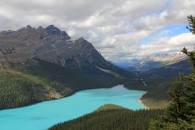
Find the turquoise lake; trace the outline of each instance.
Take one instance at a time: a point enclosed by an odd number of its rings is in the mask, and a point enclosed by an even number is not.
[[[80,91],[68,97],[56,100],[48,101],[29,106],[25,107],[3,110],[0,111],[0,129],[3,130],[45,130],[57,123],[70,120],[81,116],[94,111],[95,110],[99,107],[105,104],[109,104],[110,103],[122,106],[133,110],[144,109],[144,107],[140,102],[139,104],[139,99],[145,93],[144,91],[130,90],[126,89],[123,85],[119,85],[111,88],[96,89]]]

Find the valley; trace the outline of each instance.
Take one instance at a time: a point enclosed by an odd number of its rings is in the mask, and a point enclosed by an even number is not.
[[[0,85],[1,86],[0,93],[1,100],[0,109],[4,109],[23,106],[33,104],[39,102],[55,99],[70,95],[80,90],[90,89],[97,88],[105,86],[110,87],[122,82],[122,80],[111,77],[101,77],[84,73],[77,71],[65,68],[45,61],[38,60],[36,61],[28,61],[27,63],[14,65],[7,67],[2,67],[1,74]]]
[[[175,79],[179,72],[189,73],[191,71],[185,66],[189,66],[183,55],[182,55],[180,59],[179,55],[172,55],[170,56],[166,55],[161,58],[160,56],[155,56],[139,61],[145,67],[150,66],[149,71],[137,71],[137,69],[127,71],[116,66],[105,60],[93,46],[89,42],[82,38],[73,41],[69,35],[65,32],[52,25],[45,28],[42,27],[34,28],[29,25],[15,31],[4,31],[0,33],[0,45],[1,49],[0,52],[1,76],[5,78],[0,78],[1,86],[0,92],[1,94],[1,100],[0,109],[4,109],[23,106],[49,100],[61,98],[73,94],[73,93],[81,90],[105,87],[111,87],[118,84],[122,84],[129,89],[148,91],[142,98],[147,104],[147,100],[157,102],[163,100],[169,100],[168,94],[166,92],[169,90],[170,82]],[[170,63],[171,59],[173,59],[176,58],[175,62]],[[138,61],[134,60],[132,64],[138,64]],[[155,68],[156,63],[161,64],[159,67]],[[150,68],[154,66],[154,70]],[[153,62],[149,61],[153,59]],[[8,91],[13,90],[15,91]]]
[[[1,99],[0,109],[4,109],[23,106],[33,104],[39,102],[55,99],[70,95],[77,91],[81,90],[105,87],[110,87],[121,83],[133,76],[133,74],[117,67],[106,61],[92,45],[83,38],[73,41],[64,30],[62,31],[52,25],[45,28],[39,26],[36,30],[29,25],[16,31],[7,31],[0,32],[0,56],[1,76],[5,78],[0,78],[0,91]]]
[[[74,129],[78,128],[83,129],[87,128],[91,129],[96,128],[101,129],[117,127],[111,124],[117,124],[116,121],[120,120],[118,127],[121,129],[129,128],[131,123],[132,129],[137,128],[148,129],[149,123],[149,119],[156,119],[167,107],[170,103],[170,97],[167,92],[171,90],[171,82],[177,79],[178,73],[190,74],[192,70],[187,58],[182,55],[176,55],[151,56],[139,61],[135,59],[130,63],[130,66],[123,67],[108,61],[97,51],[93,45],[83,38],[74,40],[65,32],[52,25],[45,28],[42,27],[34,28],[29,25],[15,31],[4,31],[0,32],[0,116],[0,122],[3,122],[0,128],[11,130],[15,128],[23,130],[30,129],[34,130],[49,129],[54,130],[70,128]],[[102,127],[94,125],[94,127],[86,125],[85,121],[93,124],[98,120],[103,120]],[[143,124],[139,126],[141,118],[143,118]],[[10,126],[5,122],[10,122],[15,125]],[[112,116],[117,118],[114,120],[111,118]],[[104,121],[109,118],[110,121],[106,122]],[[121,122],[127,123],[123,126]],[[65,122],[57,125],[56,124],[61,122]],[[135,125],[131,122],[137,122]],[[124,120],[128,120],[129,124]],[[38,112],[42,114],[37,115]],[[18,125],[24,123],[22,126]],[[28,126],[34,126],[31,128]]]

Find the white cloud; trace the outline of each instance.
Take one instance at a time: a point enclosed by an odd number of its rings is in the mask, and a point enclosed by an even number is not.
[[[152,42],[150,44],[144,45],[141,46],[142,50],[143,50],[141,55],[146,54],[148,55],[156,53],[177,53],[181,51],[183,47],[186,47],[191,50],[193,49],[193,42],[195,41],[195,37],[190,33],[184,33],[182,34],[181,34],[177,36],[169,38],[161,38],[157,40],[156,39]]]
[[[177,24],[187,24],[186,16],[195,13],[195,1],[189,0],[144,0],[140,1],[136,0],[125,0],[121,1],[117,0],[100,0],[96,1],[92,0],[40,0],[0,0],[0,25],[1,23],[0,30],[14,29],[14,30],[29,24],[35,27],[42,26],[46,27],[52,23],[61,29],[66,31],[71,37],[76,38],[83,37],[90,41],[102,54],[106,59],[114,61],[125,60],[135,57],[141,57],[160,52],[167,53],[171,53],[179,51],[185,46],[192,49],[194,38],[190,33],[181,34],[177,36],[167,37],[166,34],[169,35],[169,30],[161,30],[166,26]],[[139,43],[141,39],[147,38],[148,37],[152,37],[148,44],[143,45]],[[158,32],[160,35],[153,35]]]

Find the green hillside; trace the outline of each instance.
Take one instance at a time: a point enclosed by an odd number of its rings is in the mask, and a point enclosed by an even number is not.
[[[98,76],[85,74],[74,70],[69,69],[47,62],[39,60],[30,60],[25,63],[12,64],[9,66],[2,66],[0,69],[0,109],[4,109],[23,106],[43,101],[60,98],[71,94],[75,92],[80,90],[93,88],[104,87],[109,87],[113,86],[122,81],[119,79],[108,77],[100,77]]]
[[[159,79],[161,78],[155,79],[151,79],[148,77],[144,77],[141,75],[138,80],[134,79],[128,81],[124,83],[124,86],[129,89],[137,90],[141,90],[146,91],[148,92],[141,97],[142,103],[148,107],[154,109],[160,109],[164,108],[168,105],[170,101],[170,97],[168,93],[171,87],[171,82],[174,81],[175,77],[169,78]],[[141,80],[139,79],[144,79],[144,81],[147,85],[148,86],[144,86]]]
[[[50,128],[49,130],[143,130],[148,129],[149,122],[151,119],[155,119],[164,112],[162,111],[164,110],[144,110],[132,111],[128,109],[120,107],[115,105],[109,104],[110,105],[106,105],[99,108],[95,112],[91,113],[79,118],[66,122],[58,124]]]
[[[177,80],[179,72],[180,73],[188,74],[193,71],[192,70],[192,69],[188,60],[186,59],[187,60],[183,60],[170,65],[164,66],[159,68],[155,68],[144,72],[137,72],[137,79],[133,79],[128,81],[129,82],[125,82],[125,87],[130,89],[141,90],[147,91],[147,93],[142,96],[143,103],[147,106],[151,108],[165,108],[170,102],[170,97],[168,93],[169,89],[170,90],[172,82],[176,80]],[[146,86],[143,85],[143,80],[146,84]]]

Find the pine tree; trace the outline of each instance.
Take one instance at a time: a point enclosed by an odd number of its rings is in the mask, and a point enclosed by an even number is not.
[[[188,56],[191,64],[192,66],[192,74],[188,75],[180,74],[178,79],[179,80],[172,84],[172,89],[169,93],[172,99],[172,103],[170,105],[167,109],[164,115],[157,121],[152,121],[150,125],[150,130],[166,130],[164,129],[173,130],[195,130],[195,51],[189,51],[185,48],[183,48],[182,52]],[[187,28],[193,34],[195,34],[195,17],[191,15],[187,17],[189,22],[189,26]]]
[[[195,34],[195,17],[191,15],[189,16],[187,16],[189,24],[187,27],[187,29],[191,32],[193,33],[191,34]]]

